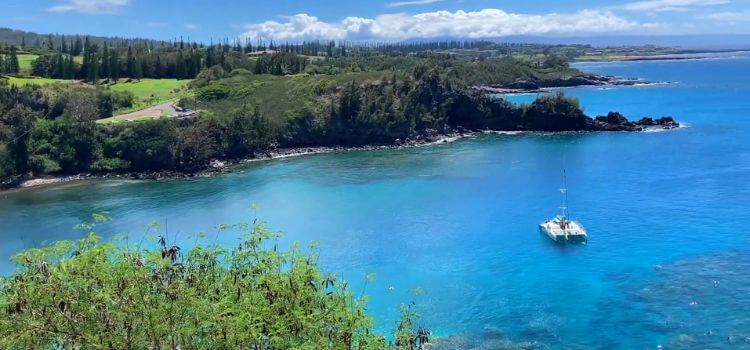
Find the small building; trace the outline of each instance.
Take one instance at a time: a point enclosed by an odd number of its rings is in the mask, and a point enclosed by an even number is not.
[[[260,57],[260,56],[276,54],[279,51],[275,50],[265,49],[267,50],[255,51],[247,53],[248,56],[251,57]]]

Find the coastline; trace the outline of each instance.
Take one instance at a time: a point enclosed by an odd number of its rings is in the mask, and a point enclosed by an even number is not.
[[[725,57],[721,55],[749,53],[750,49],[739,49],[737,50],[732,50],[710,51],[700,52],[678,53],[671,54],[649,55],[622,56],[610,57],[591,57],[587,59],[584,55],[572,61],[571,64],[582,63],[602,63],[625,62],[652,61],[670,61],[693,60],[701,60]]]
[[[32,177],[18,181],[17,183],[0,187],[0,193],[4,192],[34,189],[63,184],[69,184],[94,180],[113,180],[158,181],[210,177],[233,172],[235,168],[252,163],[287,159],[305,156],[343,152],[369,151],[380,150],[396,150],[432,146],[451,143],[460,140],[473,138],[484,135],[511,136],[534,134],[568,134],[606,132],[634,132],[617,130],[610,131],[604,130],[593,131],[589,130],[569,131],[505,131],[484,130],[480,131],[459,131],[427,137],[405,140],[398,140],[391,144],[379,144],[355,146],[317,146],[273,149],[257,154],[252,157],[226,160],[214,159],[205,168],[192,172],[186,172],[170,170],[147,172],[109,173],[100,174],[92,173],[85,173],[61,176],[48,176]],[[646,133],[663,132],[684,128],[688,126],[681,124],[675,128],[665,129],[658,126],[648,127],[636,132]]]
[[[640,86],[661,85],[670,83],[668,82],[650,81],[637,78],[627,78],[615,76],[607,76],[590,74],[580,76],[550,80],[535,79],[519,80],[512,83],[502,84],[496,84],[473,86],[472,89],[491,94],[517,94],[546,93],[563,88],[592,87]]]
[[[227,160],[214,159],[205,168],[192,172],[184,172],[172,170],[149,172],[111,173],[98,174],[94,173],[85,173],[61,176],[47,176],[31,177],[0,187],[0,192],[35,188],[93,180],[150,180],[154,181],[206,177],[232,172],[234,168],[245,164],[264,161],[270,161],[312,155],[342,152],[382,150],[393,150],[428,146],[451,143],[459,140],[488,134],[501,135],[520,135],[528,131],[467,131],[465,132],[455,132],[429,137],[399,141],[389,144],[353,146],[317,146],[273,149],[257,154],[252,157]]]

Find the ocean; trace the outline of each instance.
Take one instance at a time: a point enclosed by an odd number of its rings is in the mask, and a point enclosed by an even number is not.
[[[347,279],[358,293],[365,286],[365,273],[375,273],[376,281],[364,291],[372,298],[367,309],[375,318],[378,332],[392,331],[401,303],[412,303],[421,316],[420,323],[461,348],[528,345],[567,349],[588,348],[612,349],[701,348],[750,348],[750,106],[750,54],[735,54],[699,60],[594,63],[576,65],[584,71],[668,83],[664,84],[609,88],[583,87],[564,90],[579,99],[590,116],[619,111],[630,119],[671,115],[685,127],[664,132],[489,135],[438,145],[396,150],[342,152],[247,164],[228,174],[206,178],[152,182],[99,180],[0,193],[0,272],[8,274],[14,269],[8,258],[18,251],[62,239],[76,239],[83,234],[71,228],[98,212],[108,212],[114,220],[97,228],[104,237],[125,233],[139,237],[154,220],[174,239],[186,245],[198,230],[214,234],[216,225],[260,219],[284,233],[283,244],[319,242],[321,267]],[[539,233],[538,224],[558,213],[564,169],[567,175],[571,215],[589,230],[589,244],[572,246],[555,245]],[[239,237],[222,234],[216,239],[223,244],[236,244]],[[532,101],[535,95],[507,97],[519,103]]]

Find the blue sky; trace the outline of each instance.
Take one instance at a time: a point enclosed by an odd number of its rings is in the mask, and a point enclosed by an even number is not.
[[[292,41],[309,39],[390,40],[449,37],[486,38],[513,35],[569,36],[640,34],[750,33],[750,0],[606,0],[602,1],[582,0],[571,1],[551,0],[338,0],[295,1],[289,0],[210,0],[2,0],[0,4],[0,26],[46,33],[50,32],[63,34],[82,33],[98,35],[169,39],[182,36],[204,41],[241,37],[272,39],[279,41]]]

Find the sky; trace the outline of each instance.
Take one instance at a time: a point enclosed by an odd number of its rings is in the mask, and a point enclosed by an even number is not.
[[[750,0],[434,0],[317,0],[313,1],[271,0],[0,0],[0,26],[43,33],[76,34],[153,38],[167,40],[181,37],[204,42],[238,38],[273,40],[278,42],[320,39],[396,41],[417,39],[454,38],[477,39],[522,35],[559,37],[564,36],[650,35],[675,34],[750,34]]]

